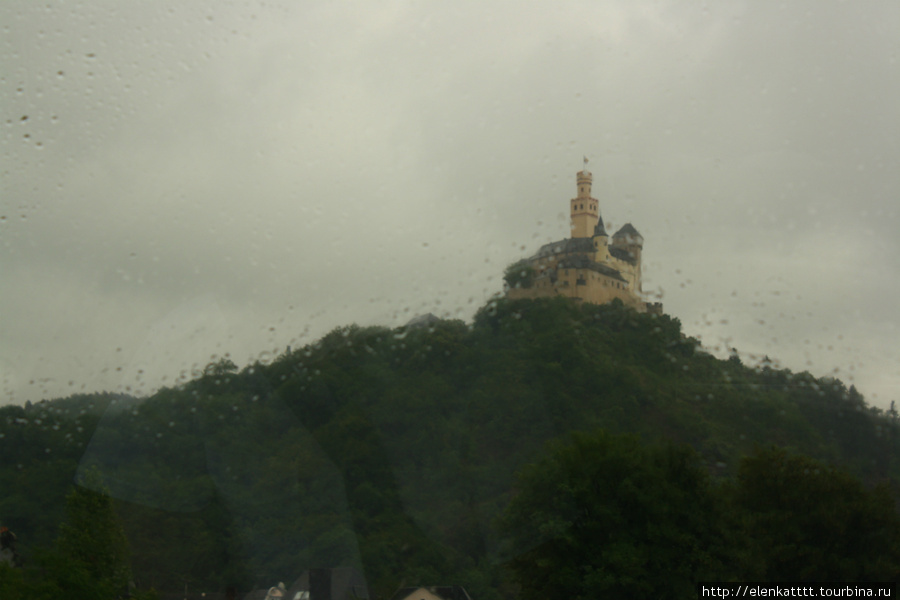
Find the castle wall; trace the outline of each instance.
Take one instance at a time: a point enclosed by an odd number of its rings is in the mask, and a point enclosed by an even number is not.
[[[515,288],[507,290],[507,296],[513,299],[546,297],[561,295],[596,304],[603,304],[617,299],[641,312],[652,310],[661,311],[661,306],[650,306],[641,299],[641,248],[643,240],[629,222],[617,232],[611,245],[599,219],[599,202],[591,196],[592,174],[585,169],[577,174],[577,196],[570,201],[572,238],[543,246],[536,256],[527,260],[536,275],[528,288]]]
[[[631,263],[622,260],[611,255],[610,254],[607,263],[614,268],[620,271],[621,275],[628,283],[629,288],[635,291],[639,291],[639,279],[638,275],[639,271],[637,266]]]
[[[646,304],[633,293],[633,284],[615,279],[596,272],[590,269],[558,269],[556,273],[556,280],[552,282],[548,275],[536,277],[531,287],[525,288],[515,288],[507,290],[507,296],[512,299],[549,297],[561,295],[566,297],[577,298],[589,303],[600,304],[608,303],[617,298],[625,304],[643,313],[646,309]]]

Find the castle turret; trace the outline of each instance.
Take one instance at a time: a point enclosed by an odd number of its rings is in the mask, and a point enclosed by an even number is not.
[[[585,158],[585,169],[577,173],[577,196],[570,201],[571,227],[571,238],[591,238],[599,215],[598,200],[591,197],[592,175],[586,168],[587,161]]]
[[[609,260],[609,254],[608,247],[609,237],[605,229],[602,217],[598,215],[597,222],[594,228],[592,239],[595,250],[594,259],[597,262],[605,262]]]
[[[635,290],[638,294],[642,292],[641,283],[641,255],[643,242],[643,238],[633,226],[631,223],[626,223],[613,235],[612,242],[612,247],[624,250],[627,254],[634,262],[634,282]]]

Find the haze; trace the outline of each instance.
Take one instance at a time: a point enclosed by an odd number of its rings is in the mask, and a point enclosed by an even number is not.
[[[182,2],[2,3],[0,57],[3,165],[0,192],[0,403],[15,403],[103,390],[148,394],[226,355],[241,366],[311,342],[335,327],[352,323],[397,326],[424,312],[466,320],[502,287],[503,268],[547,242],[569,236],[567,206],[583,156],[588,157],[607,230],[631,221],[644,237],[644,284],[710,351],[725,357],[733,347],[752,365],[766,355],[792,370],[839,377],[884,409],[900,397],[898,191],[900,187],[900,82],[898,78],[900,4],[893,2],[547,2]]]

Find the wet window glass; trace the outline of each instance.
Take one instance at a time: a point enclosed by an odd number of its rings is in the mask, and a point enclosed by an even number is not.
[[[499,1],[483,3],[177,2],[6,2],[0,5],[0,149],[0,595],[167,598],[491,600],[556,597],[693,597],[698,581],[896,581],[900,562],[900,430],[898,179],[900,6],[893,2],[687,3],[586,2],[528,3]]]

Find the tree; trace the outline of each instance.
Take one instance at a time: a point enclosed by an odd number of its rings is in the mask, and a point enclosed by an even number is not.
[[[128,542],[118,517],[115,513],[112,500],[103,487],[96,472],[89,472],[83,482],[91,487],[75,487],[68,495],[66,501],[66,520],[60,527],[57,548],[60,557],[74,564],[80,570],[87,575],[86,585],[94,586],[112,595],[125,592],[128,588],[131,577]],[[79,580],[85,579],[79,575]]]
[[[523,469],[518,480],[518,491],[501,518],[500,529],[514,554],[508,563],[525,599],[614,597],[619,598],[695,597],[695,582],[722,579],[720,522],[714,492],[692,449],[684,446],[643,446],[636,436],[617,436],[599,432],[574,434],[567,444],[557,444],[545,458]]]
[[[84,487],[74,487],[66,498],[66,520],[61,527],[54,551],[35,549],[35,560],[23,569],[14,569],[0,563],[0,598],[28,598],[38,600],[52,600],[65,597],[69,600],[91,600],[121,597],[129,593],[131,574],[128,559],[128,546],[123,530],[113,509],[111,498],[103,492],[96,472],[89,472],[86,483],[102,491],[94,491]],[[155,600],[158,596],[153,592],[138,592],[131,596],[137,600]]]
[[[504,273],[504,280],[508,287],[513,288],[530,288],[536,275],[534,268],[525,261],[519,261],[507,267]]]
[[[737,510],[744,514],[744,533],[737,538],[748,540],[755,562],[743,578],[770,581],[890,581],[900,577],[900,519],[888,488],[882,485],[868,491],[859,480],[849,474],[804,456],[792,455],[780,447],[759,451],[741,461],[734,498]]]

